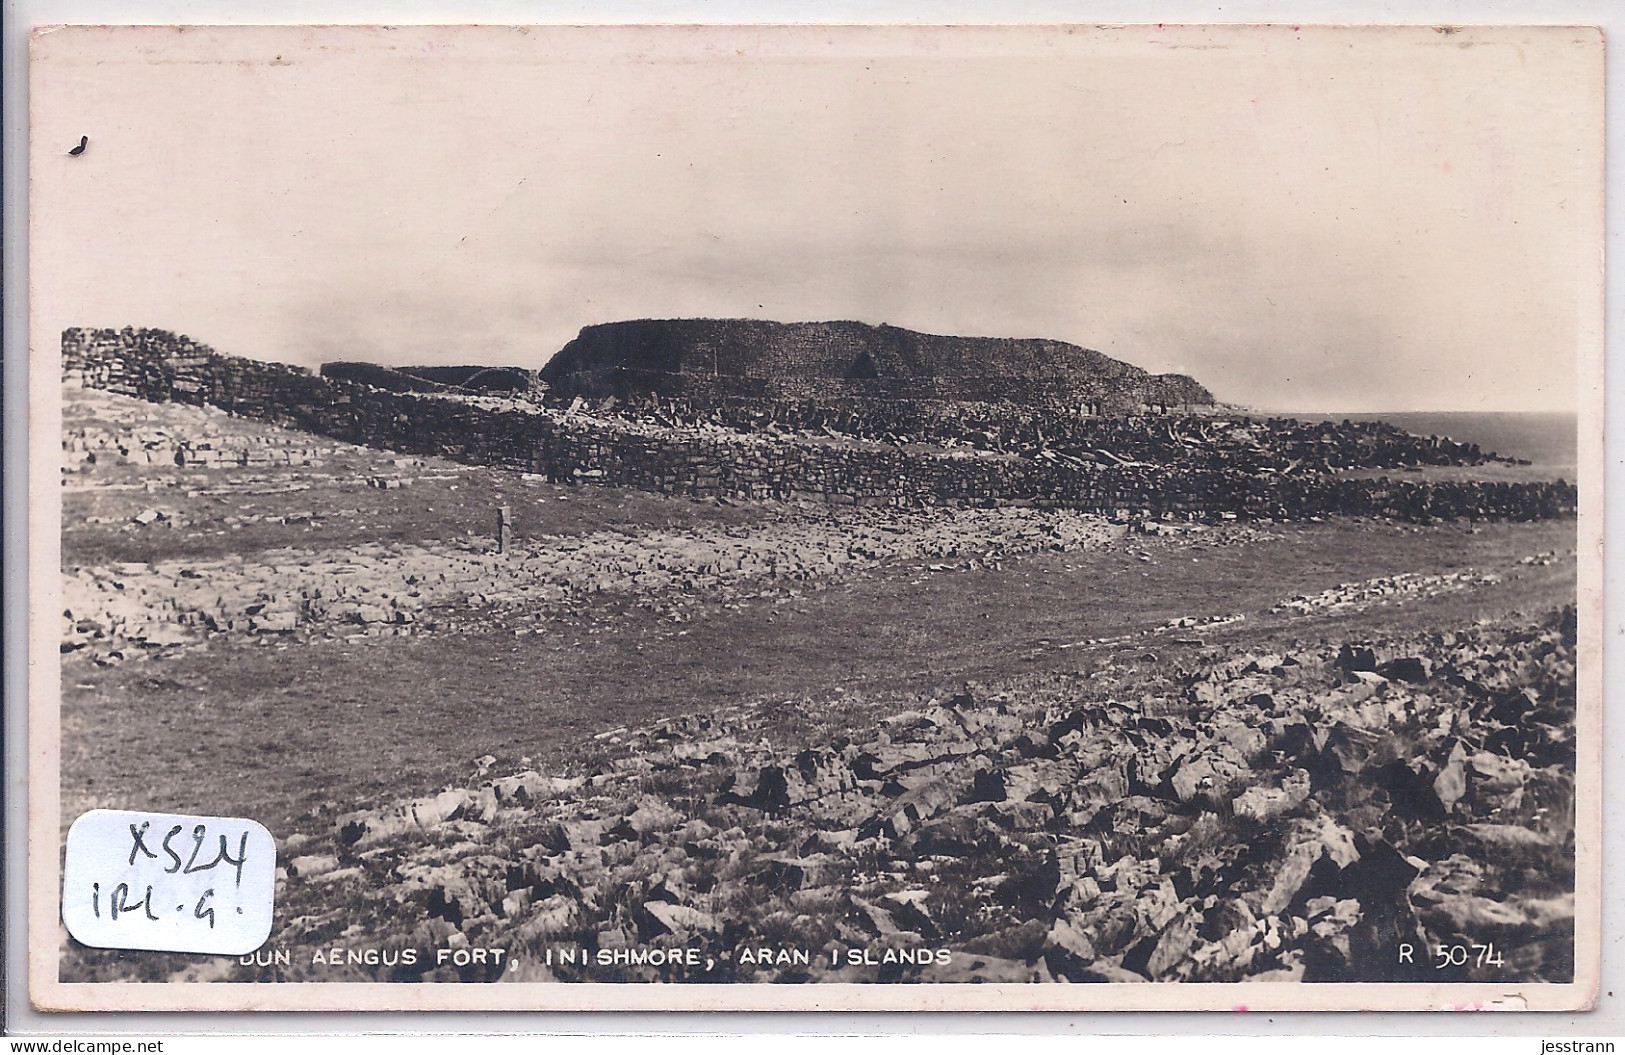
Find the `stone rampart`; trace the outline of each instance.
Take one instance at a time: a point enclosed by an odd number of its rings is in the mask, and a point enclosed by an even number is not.
[[[1356,469],[1399,469],[1512,461],[1447,437],[1414,435],[1382,421],[1307,422],[1283,418],[1261,419],[1218,413],[1172,418],[1163,416],[1103,417],[1000,402],[938,402],[825,396],[803,399],[641,400],[613,406],[614,413],[669,425],[708,422],[747,432],[834,432],[862,439],[920,443],[1031,455],[1050,449],[1109,464],[1129,461],[1260,470],[1325,472]]]
[[[320,374],[325,378],[358,382],[377,388],[400,392],[459,394],[499,394],[540,401],[548,388],[534,371],[513,367],[454,366],[436,367],[393,367],[367,362],[337,361],[322,364]]]
[[[420,377],[402,370],[368,362],[348,361],[336,361],[322,364],[320,371],[321,376],[330,380],[359,382],[374,388],[399,392],[450,392],[450,386],[436,381]]]
[[[802,499],[861,506],[1018,505],[1149,515],[1294,519],[1336,513],[1421,519],[1462,516],[1525,519],[1572,515],[1577,497],[1573,485],[1558,483],[1490,484],[1347,479],[1318,473],[1261,473],[1222,461],[1206,465],[1090,463],[1078,458],[965,450],[914,450],[839,436],[818,440],[748,433],[716,425],[661,426],[559,410],[520,400],[384,390],[358,381],[318,376],[303,368],[225,356],[187,339],[158,330],[69,330],[63,333],[64,373],[86,385],[152,401],[210,405],[236,414],[360,444],[540,474],[555,480],[622,486],[673,494],[771,499]]]
[[[542,369],[543,379],[567,397],[634,399],[650,396],[699,399],[744,398],[798,399],[823,396],[893,400],[1007,401],[1017,404],[1093,409],[1095,413],[1128,414],[1212,405],[1213,397],[1199,383],[1182,375],[1156,375],[1089,349],[1054,340],[944,336],[854,322],[781,323],[747,319],[631,320],[587,327]]]

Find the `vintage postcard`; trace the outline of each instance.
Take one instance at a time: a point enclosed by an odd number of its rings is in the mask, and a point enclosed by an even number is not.
[[[1603,44],[1588,26],[1010,26],[52,27],[35,33],[31,59],[30,951],[34,1003],[74,1009],[1576,1009],[1593,1001],[1599,966]]]

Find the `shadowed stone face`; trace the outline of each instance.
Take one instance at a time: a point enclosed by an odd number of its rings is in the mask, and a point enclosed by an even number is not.
[[[855,322],[781,323],[752,320],[696,320],[630,321],[587,327],[542,370],[542,378],[561,394],[587,397],[686,396],[790,398],[834,395],[898,399],[964,400],[1062,404],[1099,403],[1116,412],[1134,412],[1147,405],[1212,404],[1212,396],[1194,380],[1178,375],[1154,375],[1091,350],[1052,340],[941,336]]]

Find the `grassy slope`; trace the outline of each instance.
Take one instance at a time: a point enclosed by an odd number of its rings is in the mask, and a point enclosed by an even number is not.
[[[102,394],[65,392],[64,418],[72,426],[92,426],[119,436],[133,427],[198,438],[222,448],[297,445],[330,450],[315,467],[208,468],[121,463],[107,456],[71,475],[63,503],[63,562],[67,566],[182,558],[207,559],[289,547],[320,548],[367,542],[417,543],[494,534],[497,508],[507,504],[516,536],[584,534],[614,528],[682,528],[745,523],[778,515],[772,506],[733,506],[663,497],[639,491],[554,485],[541,478],[425,457],[406,457],[183,406],[143,403]],[[130,519],[148,508],[176,515],[179,526],[133,524]],[[368,484],[380,478],[398,485],[382,489]]]

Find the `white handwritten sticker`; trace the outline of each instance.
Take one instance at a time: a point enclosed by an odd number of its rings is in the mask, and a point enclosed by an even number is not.
[[[75,939],[95,947],[241,955],[257,950],[268,938],[272,924],[275,872],[275,843],[267,829],[252,820],[95,809],[80,816],[69,829],[64,864],[63,921]]]

